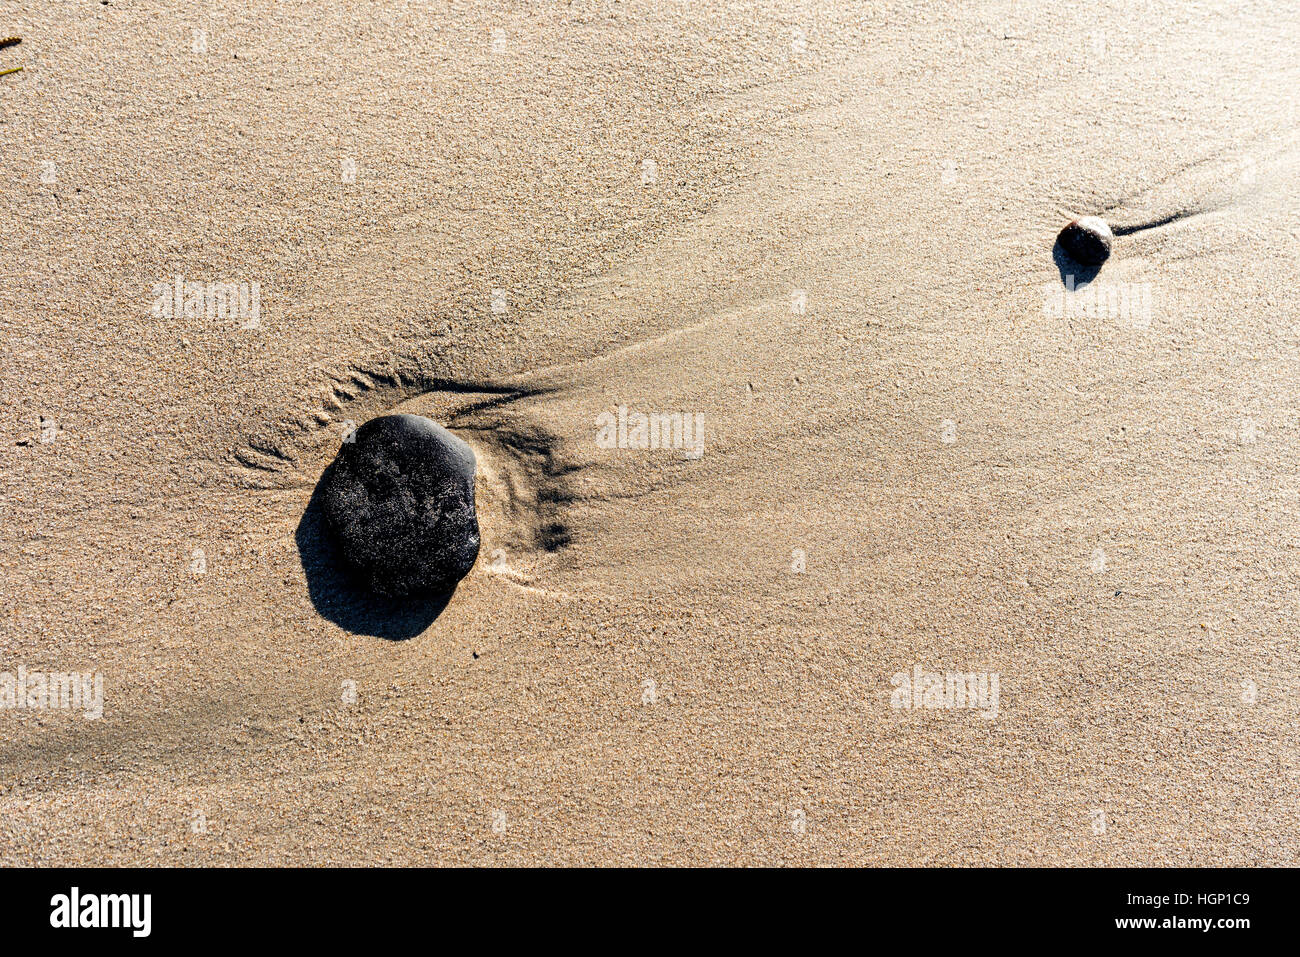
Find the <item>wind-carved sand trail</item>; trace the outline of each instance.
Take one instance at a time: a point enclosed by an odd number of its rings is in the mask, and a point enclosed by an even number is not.
[[[1,715],[0,845],[7,861],[310,863],[1284,863],[1297,852],[1295,694],[1296,17],[1248,4],[1197,15],[1157,4],[1139,35],[1119,3],[1085,9],[970,3],[940,14],[902,3],[864,13],[816,4],[772,10],[627,4],[628,10],[509,17],[462,5],[443,21],[357,25],[356,49],[335,40],[328,13],[284,3],[261,20],[226,20],[246,73],[207,72],[126,43],[145,93],[106,88],[87,144],[60,132],[62,170],[101,166],[160,170],[138,199],[86,172],[14,203],[26,269],[0,275],[0,317],[19,315],[5,377],[23,392],[4,423],[61,415],[64,436],[50,445],[4,449],[5,504],[15,531],[2,553],[9,594],[20,595],[5,660],[105,671],[105,718]],[[315,549],[312,495],[349,424],[391,411],[429,414],[480,452],[480,566],[445,607],[376,609],[348,594]],[[1146,322],[1050,314],[1062,282],[1051,244],[1067,219],[1092,212],[1116,227],[1115,250],[1095,285],[1150,284]],[[142,317],[131,291],[176,274],[264,279],[264,331],[242,337]],[[890,678],[917,668],[1000,679],[998,719],[959,709],[895,709]],[[612,411],[703,417],[702,455],[600,442],[598,420]],[[94,70],[109,66],[73,20],[46,56]],[[212,145],[183,172],[158,143],[163,117]],[[48,114],[61,132],[84,120],[80,99],[54,99]],[[315,16],[318,44],[284,60]],[[356,183],[337,183],[337,160],[358,159]],[[91,226],[119,239],[86,249]]]

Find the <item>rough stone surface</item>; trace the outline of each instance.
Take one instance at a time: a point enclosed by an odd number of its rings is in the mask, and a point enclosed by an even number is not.
[[[1075,260],[1081,264],[1089,266],[1099,266],[1110,256],[1114,236],[1108,224],[1099,217],[1083,217],[1068,224],[1058,236],[1058,241],[1063,250]]]
[[[371,591],[388,596],[447,594],[471,570],[481,545],[474,496],[476,458],[468,444],[429,419],[403,413],[377,418],[362,425],[339,452],[322,497],[325,519],[346,561]]]

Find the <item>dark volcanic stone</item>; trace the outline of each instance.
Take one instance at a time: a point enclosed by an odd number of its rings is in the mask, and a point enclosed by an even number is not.
[[[1106,222],[1098,217],[1083,217],[1068,224],[1058,236],[1058,241],[1063,250],[1077,262],[1087,266],[1100,266],[1110,255],[1114,236]]]
[[[362,425],[339,452],[323,494],[324,517],[345,559],[372,591],[388,596],[433,595],[449,593],[474,565],[481,543],[475,508],[476,457],[467,443],[427,418],[402,413],[376,418]]]

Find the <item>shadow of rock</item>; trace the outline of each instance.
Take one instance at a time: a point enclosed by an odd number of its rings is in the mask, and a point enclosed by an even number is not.
[[[1059,270],[1061,282],[1066,288],[1071,289],[1082,287],[1093,281],[1101,270],[1101,265],[1091,266],[1081,264],[1066,252],[1058,239],[1055,243],[1053,249],[1053,258]]]
[[[321,502],[324,487],[334,467],[332,463],[321,476],[296,531],[295,538],[313,606],[323,617],[350,632],[393,640],[406,640],[422,633],[434,622],[448,604],[454,591],[441,596],[394,599],[372,594],[356,585],[325,526]]]

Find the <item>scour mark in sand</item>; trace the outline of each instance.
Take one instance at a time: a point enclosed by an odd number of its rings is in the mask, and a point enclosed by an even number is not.
[[[1114,202],[1098,213],[1108,220],[1116,236],[1125,236],[1174,224],[1221,210],[1247,199],[1249,195],[1265,188],[1269,182],[1286,178],[1300,159],[1300,146],[1295,135],[1283,137],[1260,135],[1245,148],[1233,147],[1221,149],[1199,159],[1183,164],[1163,178]],[[1158,208],[1162,206],[1170,211],[1126,222],[1122,211],[1131,208]]]
[[[1211,212],[1220,207],[1212,208],[1190,208],[1182,210],[1142,222],[1125,225],[1112,225],[1112,232],[1117,236],[1126,236],[1140,231],[1162,227],[1183,220]]]
[[[474,429],[483,434],[501,431],[497,423],[470,417],[506,408],[519,401],[557,391],[555,387],[520,383],[565,379],[581,368],[611,360],[699,331],[713,324],[758,314],[774,305],[766,302],[721,313],[691,325],[680,327],[573,362],[537,368],[512,376],[508,383],[434,376],[422,369],[419,357],[408,357],[398,362],[375,362],[323,373],[326,382],[319,392],[324,396],[317,406],[298,414],[283,417],[258,434],[248,436],[231,454],[239,468],[232,479],[237,486],[267,489],[302,487],[312,484],[324,464],[324,453],[332,457],[343,434],[341,424],[351,421],[358,424],[376,415],[393,411],[398,405],[422,397],[437,396],[441,413],[432,416],[451,429]],[[314,456],[321,459],[311,467],[304,468]]]
[[[510,402],[529,394],[531,390],[491,383],[433,377],[419,371],[413,361],[400,366],[375,364],[322,373],[327,383],[318,391],[321,398],[314,408],[280,418],[255,435],[250,435],[230,454],[242,470],[232,477],[235,484],[246,487],[263,488],[301,487],[312,481],[303,470],[303,464],[332,440],[342,440],[344,422],[360,422],[413,397],[435,393],[450,396],[487,396],[483,400],[467,404],[461,411],[473,411]]]

